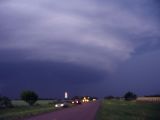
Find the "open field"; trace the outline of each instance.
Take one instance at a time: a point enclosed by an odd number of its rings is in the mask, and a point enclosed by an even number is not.
[[[19,100],[12,100],[12,104],[15,106],[28,106],[28,105],[25,101]],[[39,105],[48,105],[50,103],[56,102],[53,100],[39,100],[34,104]]]
[[[12,100],[12,104],[16,107],[4,109],[0,109],[0,120],[13,120],[19,118],[17,119],[29,116],[31,116],[42,113],[52,111],[54,110],[53,104],[52,105],[48,103],[53,103],[55,102],[51,100],[40,100],[36,102],[35,106],[32,107],[27,105],[24,101],[18,100],[14,100],[13,102]]]
[[[160,104],[158,103],[142,103],[127,101],[109,100],[106,100],[102,101],[102,104],[99,111],[97,115],[97,120],[160,120]]]

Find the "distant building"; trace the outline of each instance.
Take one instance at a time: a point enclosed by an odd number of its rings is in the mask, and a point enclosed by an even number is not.
[[[67,99],[68,99],[68,93],[66,91],[64,94],[64,98]]]

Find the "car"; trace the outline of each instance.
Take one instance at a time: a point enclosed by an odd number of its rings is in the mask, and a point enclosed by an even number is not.
[[[56,108],[68,107],[68,104],[65,102],[59,102],[61,103],[56,103],[55,105],[55,109]]]
[[[77,100],[74,100],[73,99],[72,104],[81,104],[81,101],[76,99]]]

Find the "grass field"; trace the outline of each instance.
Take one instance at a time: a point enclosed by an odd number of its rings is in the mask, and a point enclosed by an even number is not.
[[[130,102],[126,101],[110,100],[105,100],[101,102],[103,103],[102,104],[99,111],[97,115],[97,120],[160,120],[160,104],[152,103],[146,103]]]
[[[12,104],[15,106],[28,106],[28,105],[25,101],[19,100],[12,100]],[[55,101],[51,100],[39,100],[34,104],[39,105],[48,105],[48,103],[51,103]]]
[[[1,109],[0,110],[0,120],[10,120],[19,119],[25,117],[27,117],[42,113],[52,111],[54,110],[54,106],[53,108],[54,105],[52,105],[48,104],[52,102],[52,103],[55,101],[47,100],[40,100],[36,102],[35,106],[27,106],[29,105],[24,102],[25,101],[15,100],[17,101],[12,101],[12,103],[14,106],[13,108]]]

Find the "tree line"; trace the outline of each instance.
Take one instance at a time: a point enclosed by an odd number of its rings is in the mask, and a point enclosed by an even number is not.
[[[132,100],[136,100],[137,99],[137,95],[134,93],[129,91],[127,92],[122,96],[124,97],[115,97],[111,95],[109,96],[104,97],[104,99],[123,99],[128,101]]]
[[[36,92],[31,91],[27,90],[29,91],[23,91],[20,96],[21,98],[21,100],[26,101],[24,102],[28,103],[29,106],[33,106],[38,99],[39,98],[38,94],[34,93]],[[7,97],[5,96],[0,96],[0,108],[6,108],[13,107],[11,100]]]

